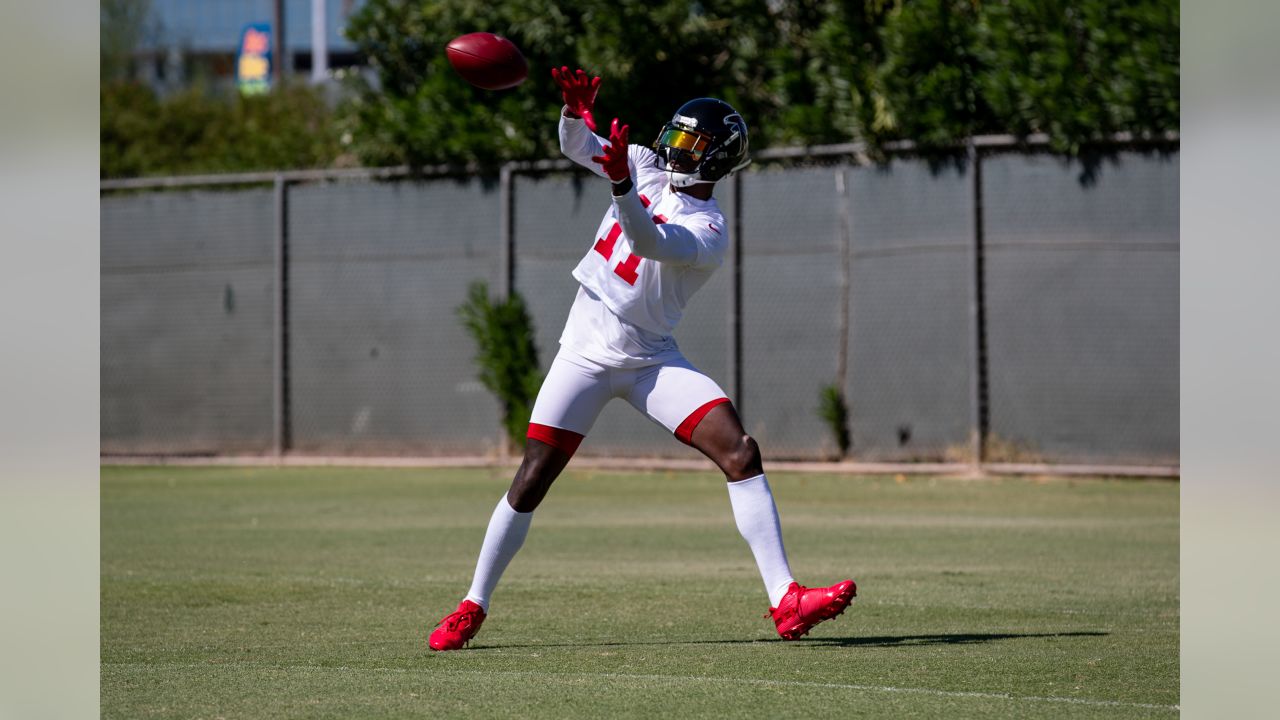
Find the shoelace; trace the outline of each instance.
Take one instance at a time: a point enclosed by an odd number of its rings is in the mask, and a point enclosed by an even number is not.
[[[452,632],[456,631],[463,620],[468,621],[469,626],[474,624],[473,618],[474,612],[456,612],[443,619],[436,626],[445,625],[447,631]]]
[[[785,594],[783,598],[779,603],[778,608],[771,608],[765,613],[763,617],[772,619],[776,619],[774,614],[776,610],[780,609],[785,602],[786,596]],[[797,598],[797,601],[788,613],[784,613],[784,616],[788,614],[793,615],[799,615],[800,609],[800,598]],[[802,588],[800,592],[800,597],[802,597],[807,588]]]
[[[788,611],[784,611],[780,613],[781,617],[785,617],[789,615],[798,615],[799,611],[799,604],[798,602]],[[775,615],[775,612],[781,608],[770,608],[764,615],[763,617],[777,620],[779,615]]]

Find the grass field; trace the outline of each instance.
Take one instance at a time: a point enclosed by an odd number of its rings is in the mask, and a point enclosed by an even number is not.
[[[102,470],[101,695],[106,718],[647,717],[1174,717],[1179,703],[1178,488],[1176,483],[1088,480],[957,480],[780,474],[771,475],[793,570],[802,582],[824,584],[852,575],[861,595],[850,611],[796,643],[780,643],[763,614],[768,604],[748,549],[736,532],[722,479],[710,473],[567,472],[536,514],[528,540],[494,595],[491,615],[470,648],[452,653],[429,653],[425,634],[465,593],[488,516],[510,478],[497,470],[108,468]]]

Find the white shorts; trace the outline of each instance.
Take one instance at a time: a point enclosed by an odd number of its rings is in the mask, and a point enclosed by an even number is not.
[[[683,442],[690,444],[693,430],[712,408],[729,400],[718,385],[681,356],[657,364],[636,368],[615,368],[601,365],[562,347],[553,362],[542,385],[532,410],[528,437],[544,442],[572,454],[589,430],[607,402],[616,397],[624,398],[634,407],[673,433]]]

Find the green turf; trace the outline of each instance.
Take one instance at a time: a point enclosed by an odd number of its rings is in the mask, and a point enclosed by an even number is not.
[[[750,554],[734,527],[723,480],[709,473],[567,472],[536,514],[528,540],[496,592],[491,615],[471,648],[450,654],[426,651],[426,632],[465,593],[488,515],[509,482],[505,472],[484,470],[354,469],[105,468],[102,472],[102,714],[106,718],[417,717],[741,717],[862,715],[884,717],[1173,717],[1178,703],[1178,485],[1166,482],[896,479],[773,474],[793,571],[812,585],[854,576],[861,596],[849,612],[796,643],[780,643],[762,614],[768,605]]]

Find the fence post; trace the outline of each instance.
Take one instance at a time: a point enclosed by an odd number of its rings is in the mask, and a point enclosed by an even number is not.
[[[499,266],[498,295],[500,300],[507,301],[514,290],[515,277],[514,176],[515,165],[509,162],[501,165],[499,181]],[[498,453],[500,461],[505,462],[511,458],[513,447],[499,416],[498,435]]]
[[[732,187],[733,209],[731,221],[730,244],[727,260],[730,283],[730,293],[727,316],[728,326],[727,381],[731,398],[740,417],[743,417],[743,388],[741,328],[742,308],[742,285],[741,281],[743,233],[742,208],[742,177],[740,173],[734,173]]]
[[[285,36],[286,20],[286,3],[282,0],[273,0],[273,21],[271,29],[272,45],[272,68],[273,82],[277,91],[282,88],[287,79],[287,75],[291,65],[288,54],[289,51]]]
[[[499,243],[499,270],[498,293],[500,299],[506,300],[514,289],[515,271],[514,248],[515,237],[514,220],[514,168],[512,163],[506,163],[500,168],[499,189]]]
[[[838,239],[841,255],[840,275],[841,291],[841,303],[838,313],[838,338],[836,380],[836,385],[847,404],[847,377],[849,360],[851,280],[851,246],[852,224],[847,183],[847,168],[841,167],[836,170],[835,178],[839,220]]]
[[[311,0],[311,24],[312,28],[311,37],[311,80],[313,84],[321,84],[326,82],[328,73],[327,20],[327,5],[326,0]]]
[[[282,174],[276,174],[273,183],[274,206],[275,286],[273,327],[273,453],[278,460],[290,447],[290,421],[288,377],[289,349],[288,326],[288,182]]]
[[[972,180],[973,218],[973,239],[970,250],[971,260],[970,302],[971,344],[970,352],[971,462],[975,473],[980,473],[985,459],[985,445],[988,432],[987,363],[985,303],[985,262],[982,163],[981,150],[971,137],[966,147]]]

